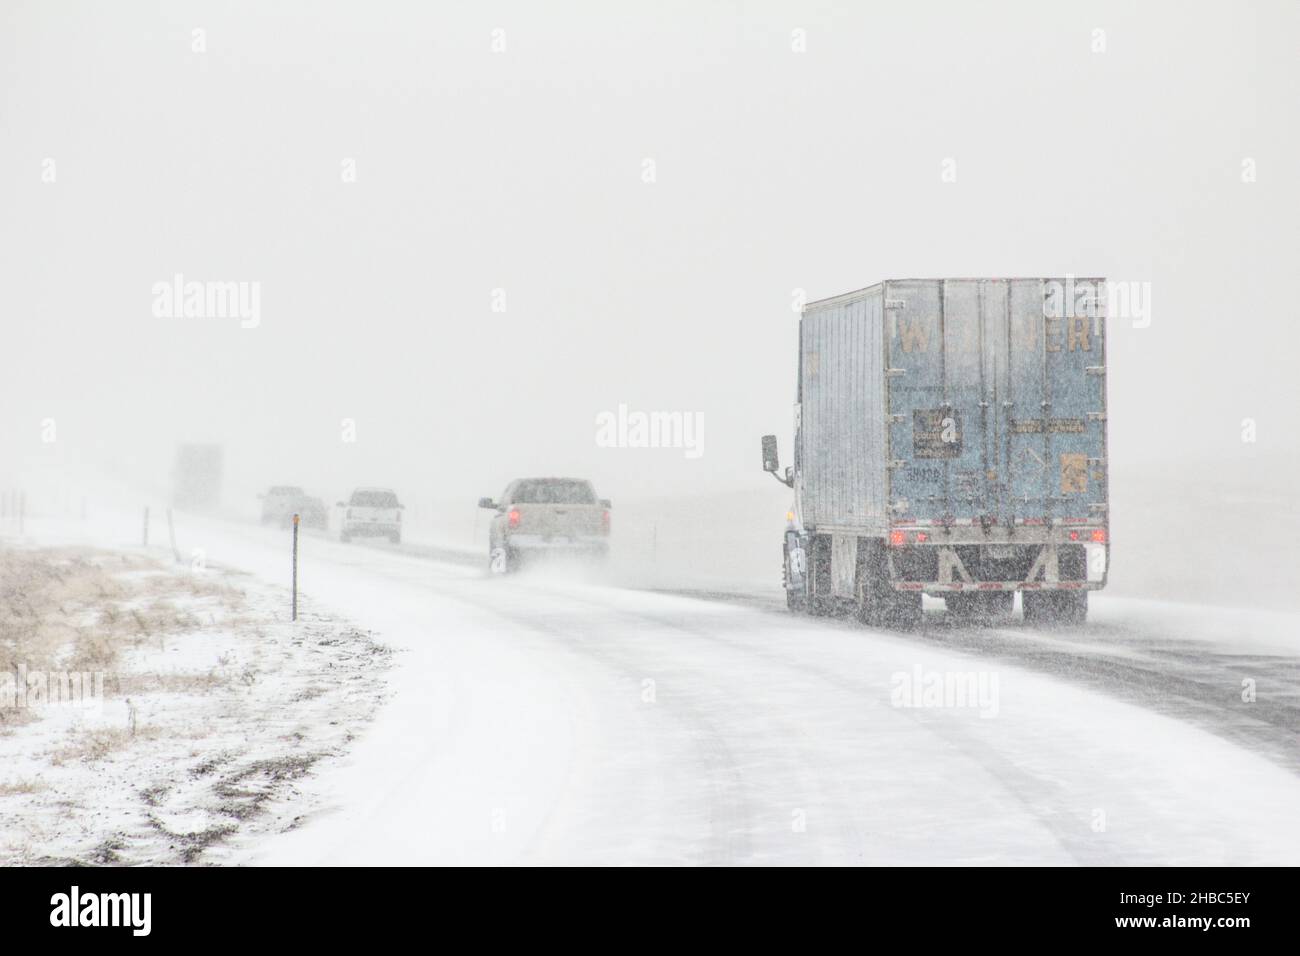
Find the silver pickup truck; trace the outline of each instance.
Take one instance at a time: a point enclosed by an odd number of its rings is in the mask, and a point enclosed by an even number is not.
[[[601,559],[607,556],[610,527],[610,500],[598,498],[591,483],[587,480],[567,478],[529,478],[517,480],[508,485],[499,500],[480,498],[479,507],[495,511],[489,531],[489,568],[493,573],[504,574],[517,570],[525,557],[548,553],[565,553]]]

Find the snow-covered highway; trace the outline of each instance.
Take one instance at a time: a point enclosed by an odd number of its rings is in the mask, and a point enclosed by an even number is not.
[[[284,833],[230,841],[231,862],[263,863],[1034,864],[1294,864],[1300,860],[1300,783],[1296,763],[1296,655],[1290,651],[1293,617],[1099,598],[1094,623],[1079,631],[1037,632],[1021,627],[953,628],[937,612],[914,634],[877,633],[843,621],[793,618],[761,592],[700,597],[616,587],[545,572],[503,579],[487,575],[480,562],[431,549],[344,545],[323,536],[304,536],[300,580],[309,609],[346,615],[395,649],[386,704],[344,759],[323,764],[300,785],[317,809]],[[241,568],[272,581],[286,580],[285,533],[187,517],[184,548],[201,545],[210,564]],[[1243,682],[1252,680],[1256,701],[1243,701]]]
[[[871,632],[844,622],[806,620],[752,606],[575,582],[558,573],[497,580],[478,567],[313,538],[306,541],[303,586],[312,601],[342,610],[399,648],[390,701],[349,762],[326,772],[312,784],[335,810],[247,853],[251,862],[889,863],[1232,864],[1300,862],[1300,781],[1295,772],[1295,654],[1285,653],[1291,618],[1099,599],[1095,624],[1079,632],[1037,633],[1020,628],[956,629],[935,623],[912,635]],[[282,535],[212,530],[209,554],[283,576]],[[1255,702],[1242,701],[1242,674],[1257,677]]]

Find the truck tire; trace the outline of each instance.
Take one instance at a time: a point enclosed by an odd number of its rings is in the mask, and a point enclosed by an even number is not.
[[[1058,592],[1061,600],[1061,608],[1060,617],[1063,624],[1074,626],[1078,626],[1086,623],[1088,607],[1088,592],[1084,590]]]
[[[809,539],[808,570],[808,593],[806,601],[809,612],[815,616],[828,616],[835,612],[832,577],[831,538],[827,535],[816,535]]]
[[[1086,622],[1088,603],[1088,592],[1083,590],[1069,591],[1023,592],[1022,599],[1025,625],[1038,627],[1077,626]]]
[[[859,544],[859,557],[855,585],[857,618],[868,626],[905,630],[915,627],[922,619],[922,595],[920,591],[899,591],[891,586],[888,575],[888,563],[883,541],[865,540]]]

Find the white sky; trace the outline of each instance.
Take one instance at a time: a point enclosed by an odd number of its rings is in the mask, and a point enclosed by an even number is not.
[[[1259,456],[1294,466],[1300,442],[1289,422],[1295,402],[1298,123],[1297,3],[486,3],[85,3],[1,1],[0,148],[0,482],[49,455],[162,475],[178,439],[223,441],[233,488],[293,482],[331,498],[353,484],[388,484],[472,500],[525,473],[590,475],[607,496],[744,488],[760,481],[758,435],[775,430],[788,461],[795,365],[794,288],[820,298],[892,277],[1089,274],[1152,283],[1151,328],[1111,327],[1111,457],[1116,467]],[[262,324],[153,317],[151,287],[179,272],[191,279],[259,281]],[[596,447],[595,417],[620,405],[704,415],[704,455]],[[1245,417],[1258,420],[1258,445],[1240,442]],[[342,418],[356,419],[357,443],[340,441]],[[41,442],[45,418],[57,422],[57,445]],[[506,290],[507,312],[491,311],[493,288]],[[806,30],[807,53],[792,52],[792,30]],[[192,52],[192,29],[206,30],[206,53]],[[941,162],[951,157],[958,181],[940,182]],[[340,181],[345,158],[356,160],[356,183]],[[1242,183],[1244,158],[1256,161],[1257,182]],[[504,30],[506,52],[492,53],[493,29]],[[657,182],[642,182],[644,159],[654,159]],[[41,182],[46,158],[55,160],[56,182]],[[1106,52],[1093,53],[1094,29],[1105,30]]]

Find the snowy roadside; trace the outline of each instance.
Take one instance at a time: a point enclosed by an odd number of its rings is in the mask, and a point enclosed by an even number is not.
[[[0,550],[0,864],[218,864],[265,835],[291,829],[317,806],[298,785],[320,762],[338,758],[371,720],[384,697],[391,652],[368,633],[302,602],[298,623],[290,622],[287,592],[231,569],[165,566],[135,554],[64,548]]]

